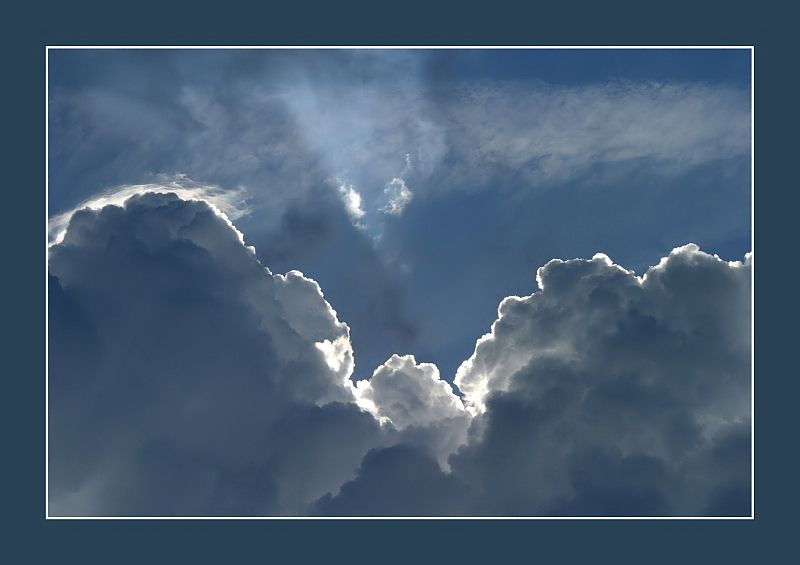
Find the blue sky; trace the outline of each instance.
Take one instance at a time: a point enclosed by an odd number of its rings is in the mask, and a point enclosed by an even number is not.
[[[468,389],[472,373],[461,364],[477,355],[476,344],[498,318],[498,305],[510,296],[524,297],[538,290],[537,270],[553,259],[593,258],[599,252],[640,276],[675,249],[690,243],[726,261],[742,261],[751,250],[750,50],[635,49],[367,50],[211,50],[51,50],[49,54],[49,206],[51,237],[63,275],[53,274],[64,318],[84,327],[77,299],[65,287],[87,233],[118,242],[136,234],[144,244],[174,228],[173,217],[153,220],[146,206],[162,206],[155,201],[141,201],[117,227],[106,217],[97,225],[82,216],[63,234],[76,209],[123,203],[127,196],[157,189],[210,202],[230,220],[261,264],[277,274],[297,269],[318,284],[337,321],[326,321],[322,350],[341,353],[341,323],[347,324],[354,363],[351,381],[368,380],[375,370],[453,383],[458,371]],[[302,500],[317,513],[358,503],[360,484],[342,492],[353,500]],[[216,255],[209,239],[217,224],[192,232],[188,239],[208,249],[232,274],[241,272]],[[393,451],[362,461],[364,481],[397,456]],[[673,341],[629,312],[614,328],[642,323],[642,334]],[[502,409],[487,401],[486,429],[503,428]],[[309,297],[292,306],[302,313],[317,312],[318,296],[302,284]],[[691,248],[683,248],[671,264],[705,264]],[[551,501],[541,508],[589,508],[590,494],[584,501]],[[468,450],[450,464],[470,465],[488,455]],[[416,363],[435,363],[436,374],[427,366],[390,361],[393,355],[413,355]],[[212,288],[182,283],[191,301]],[[535,355],[528,366],[514,367],[514,383],[536,367]],[[360,395],[380,407],[382,391]],[[546,322],[532,317],[528,325],[546,333]],[[196,265],[181,250],[171,261]],[[692,349],[687,358],[690,368],[701,365]],[[190,213],[174,203],[167,205],[180,217]],[[80,259],[91,273],[97,257]],[[448,445],[459,435],[454,432],[435,445]],[[569,342],[579,331],[573,328],[559,343]],[[531,504],[540,504],[540,494],[529,493]],[[236,333],[246,342],[253,339],[249,331]],[[466,394],[466,404],[485,405]],[[628,360],[619,362],[621,374],[629,369]],[[653,311],[658,325],[665,310]],[[516,388],[501,383],[503,395]],[[724,492],[714,504],[727,505]],[[504,512],[489,505],[481,511]],[[552,312],[569,311],[563,303]]]

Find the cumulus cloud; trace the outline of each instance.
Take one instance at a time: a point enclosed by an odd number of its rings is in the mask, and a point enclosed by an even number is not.
[[[275,275],[261,265],[223,211],[200,199],[186,200],[174,193],[139,192],[102,198],[116,203],[73,212],[63,237],[49,247],[50,353],[50,515],[302,515],[319,496],[335,493],[354,474],[362,457],[371,449],[400,444],[419,447],[442,464],[465,439],[470,415],[434,366],[395,356],[376,370],[371,380],[353,384],[354,356],[348,328],[324,297],[320,286],[297,270]]]
[[[419,198],[429,192],[496,189],[499,181],[530,190],[592,172],[599,165],[637,163],[668,177],[698,165],[736,157],[749,161],[750,114],[748,89],[713,84],[647,81],[603,81],[574,86],[523,79],[502,81],[431,74],[431,66],[440,55],[409,51],[240,51],[236,52],[169,52],[50,53],[55,72],[50,89],[51,201],[59,211],[71,209],[104,186],[125,184],[154,172],[185,171],[190,177],[224,186],[246,184],[263,221],[277,220],[295,198],[335,175],[346,174],[363,199],[360,208],[368,213],[386,205],[386,179],[400,178]],[[399,173],[405,154],[414,156],[413,177]],[[403,199],[386,209],[401,212]],[[375,214],[370,221],[385,219],[387,215]],[[391,190],[404,195],[399,184]]]
[[[589,260],[552,260],[537,271],[538,292],[501,301],[496,322],[457,371],[454,390],[432,363],[418,363],[412,355],[393,355],[366,380],[352,383],[355,359],[348,328],[326,300],[319,285],[296,270],[277,276],[261,265],[220,208],[173,194],[147,193],[130,196],[123,203],[75,211],[61,240],[50,247],[49,312],[50,515],[748,515],[750,510],[750,254],[742,262],[726,262],[690,244],[675,250],[640,277],[599,254]]]
[[[425,494],[432,485],[457,484],[458,497],[431,498],[434,507],[419,505],[420,511],[446,515],[455,511],[478,515],[750,515],[750,295],[751,255],[741,262],[726,262],[689,245],[676,249],[640,278],[600,253],[590,260],[551,261],[537,272],[540,290],[527,297],[509,297],[502,302],[491,332],[478,341],[473,355],[460,366],[455,382],[464,394],[466,404],[478,412],[471,425],[468,441],[449,460],[449,471],[424,465],[420,449],[408,458],[429,470],[419,474],[418,492]],[[361,512],[378,487],[406,489],[403,479],[379,463],[382,459],[374,454],[362,464],[358,478],[318,503],[320,509],[343,514]],[[397,458],[396,453],[384,452],[386,460]]]
[[[347,326],[339,321],[316,283],[296,271],[273,276],[240,241],[240,236],[209,204],[172,195],[151,193],[129,197],[122,206],[108,205],[99,210],[85,209],[74,213],[62,241],[50,247],[50,509],[52,514],[289,514],[301,512],[307,503],[347,481],[365,451],[382,443],[380,430],[373,417],[356,408],[352,388],[353,355]],[[288,462],[319,469],[300,475]],[[305,423],[295,430],[294,421]]]
[[[540,291],[526,297],[510,297],[502,302],[491,333],[479,340],[474,355],[461,366],[455,379],[468,401],[486,412],[476,420],[474,441],[450,463],[479,485],[491,485],[491,496],[482,503],[485,513],[699,515],[723,510],[713,504],[725,492],[738,502],[726,507],[723,513],[750,514],[750,255],[742,262],[729,263],[689,245],[676,249],[641,278],[599,254],[591,260],[551,261],[537,272]]]
[[[388,418],[397,428],[402,429],[412,425],[422,425],[448,418],[461,416],[466,411],[460,398],[454,394],[451,385],[441,379],[437,367],[430,363],[417,363],[412,355],[400,356],[394,355],[385,363],[376,369],[370,380],[358,381],[357,386],[359,398],[369,402],[374,408],[377,415]]]
[[[325,495],[310,508],[311,515],[346,516],[457,516],[469,514],[471,502],[468,491],[456,476],[442,472],[435,460],[418,449],[403,445],[398,445],[383,449],[374,450],[367,454],[360,466],[358,479],[345,484],[338,495]]]
[[[442,466],[447,467],[447,459],[458,447],[466,442],[468,429],[472,416],[447,381],[441,379],[438,368],[432,363],[417,363],[413,355],[393,356],[376,369],[370,379],[357,381],[355,392],[358,404],[382,421],[386,421],[401,432],[399,442],[419,446],[438,459]]]
[[[653,324],[652,329],[672,329],[686,340],[701,330],[709,333],[733,354],[749,356],[749,302],[750,256],[742,263],[728,263],[701,251],[695,244],[675,249],[642,277],[615,264],[605,254],[596,254],[592,260],[551,261],[537,271],[538,292],[526,297],[511,296],[503,300],[498,308],[498,320],[493,324],[491,332],[478,341],[474,354],[459,367],[455,382],[470,403],[480,408],[490,392],[509,390],[517,373],[541,359],[584,360],[581,353],[601,338],[616,337],[622,323]],[[616,360],[630,362],[631,347]],[[716,293],[708,287],[713,284],[721,285]],[[635,324],[631,329],[646,329]],[[718,325],[710,328],[706,326],[712,322]],[[713,277],[707,282],[702,276]]]

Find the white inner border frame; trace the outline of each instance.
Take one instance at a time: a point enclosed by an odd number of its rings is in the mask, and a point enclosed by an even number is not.
[[[210,45],[182,46],[130,45],[126,46],[92,45],[47,45],[45,51],[45,243],[48,239],[49,201],[49,50],[56,50],[393,50],[397,49],[438,50],[614,50],[642,49],[656,50],[749,50],[750,54],[751,176],[751,365],[751,515],[742,517],[620,516],[605,517],[561,516],[556,517],[540,516],[474,516],[440,517],[434,516],[402,517],[349,516],[341,517],[249,516],[238,517],[234,516],[215,517],[210,516],[49,516],[49,295],[47,282],[49,273],[47,244],[45,247],[45,520],[52,520],[244,520],[481,520],[755,520],[755,391],[754,368],[755,270],[754,266],[755,214],[754,182],[755,154],[754,134],[755,120],[755,86],[754,45],[734,46],[558,46],[369,46],[364,45],[342,46],[284,46]]]

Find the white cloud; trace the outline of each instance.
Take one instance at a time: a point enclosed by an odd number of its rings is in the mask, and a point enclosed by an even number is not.
[[[370,412],[381,422],[388,423],[401,432],[398,442],[415,445],[437,459],[442,468],[448,469],[448,457],[467,441],[467,433],[474,411],[468,410],[447,381],[441,379],[438,368],[433,363],[417,363],[413,355],[394,355],[377,368],[370,379],[358,381],[355,390],[356,402],[364,409]]]
[[[413,193],[407,186],[403,179],[396,177],[391,180],[386,186],[384,193],[388,198],[388,202],[381,210],[383,213],[395,216],[400,216],[413,198]]]
[[[530,182],[563,181],[583,173],[591,166],[647,159],[659,166],[653,171],[669,174],[709,161],[747,155],[750,150],[750,124],[749,91],[696,84],[674,84],[621,82],[572,87],[565,87],[542,84],[531,87],[509,82],[498,85],[475,85],[465,90],[461,102],[448,107],[448,117],[454,126],[453,135],[448,137],[457,153],[466,157],[471,166],[469,170],[479,177],[500,166],[519,170]]]
[[[368,201],[380,199],[379,189],[398,197],[404,192],[400,182],[386,188],[381,179],[394,178],[414,185],[415,191],[444,191],[495,188],[498,176],[513,175],[519,190],[534,190],[590,173],[594,175],[612,174],[597,167],[647,163],[649,173],[673,177],[701,164],[750,155],[750,123],[749,90],[697,83],[613,82],[568,86],[529,81],[479,82],[454,84],[443,100],[430,99],[424,86],[411,77],[388,88],[381,84],[359,85],[357,90],[346,84],[299,85],[285,92],[285,100],[315,149],[324,156],[330,169],[357,172],[356,183],[365,190]],[[413,177],[397,173],[401,155],[414,157]],[[404,198],[385,208],[386,213],[400,214]]]
[[[566,261],[555,258],[537,270],[536,279],[540,290],[526,297],[508,296],[498,306],[498,319],[492,324],[491,332],[478,339],[474,354],[460,366],[454,381],[471,405],[483,410],[488,394],[509,390],[517,373],[541,359],[583,360],[589,332],[596,330],[593,340],[617,329],[616,324],[633,310],[656,320],[675,322],[677,314],[702,299],[703,288],[663,288],[664,282],[672,282],[683,267],[696,267],[694,274],[690,269],[683,276],[715,276],[731,278],[729,294],[708,304],[719,304],[719,310],[708,313],[718,319],[733,317],[737,325],[727,330],[717,326],[713,329],[741,337],[737,344],[747,353],[749,304],[750,253],[744,262],[727,262],[703,252],[693,243],[675,249],[641,277],[615,264],[604,254],[598,253],[590,260],[577,259]],[[686,324],[709,323],[716,320],[694,320],[700,313],[696,311],[685,311]],[[607,305],[599,297],[609,300]],[[722,304],[725,299],[733,304]]]
[[[338,188],[338,192],[348,214],[356,225],[360,225],[356,222],[366,214],[362,207],[362,199],[360,194],[356,189],[354,185],[341,182]]]
[[[403,429],[410,426],[425,426],[445,419],[463,416],[466,411],[460,398],[454,394],[451,385],[440,378],[439,371],[435,364],[427,363],[417,363],[413,355],[398,356],[394,355],[375,370],[371,378],[356,383],[356,393],[359,400],[365,400],[374,408],[376,417],[387,417],[397,429]]]

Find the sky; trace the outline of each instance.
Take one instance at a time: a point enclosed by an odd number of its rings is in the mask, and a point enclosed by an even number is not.
[[[50,50],[48,112],[49,429],[49,510],[51,515],[567,515],[750,515],[751,78],[749,50]]]

